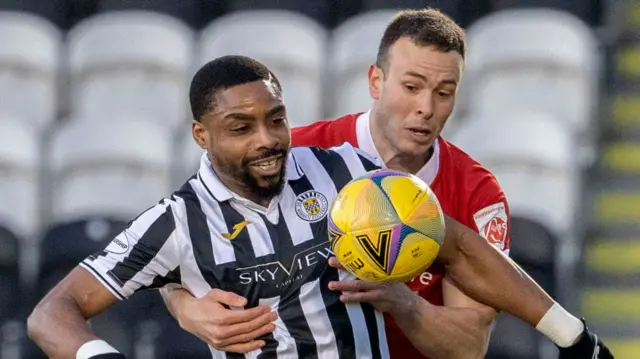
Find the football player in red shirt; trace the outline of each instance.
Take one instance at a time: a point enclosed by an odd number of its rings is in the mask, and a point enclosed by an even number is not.
[[[322,121],[303,127],[292,129],[292,145],[329,147],[348,142],[379,158],[390,168],[415,174],[428,183],[437,196],[446,214],[478,232],[497,248],[507,254],[509,250],[509,210],[505,196],[494,176],[464,152],[441,137],[440,133],[453,110],[457,88],[463,72],[466,45],[464,31],[447,16],[435,10],[426,9],[399,12],[386,30],[380,44],[377,61],[368,70],[370,94],[374,100],[370,111],[346,116],[330,121]],[[473,300],[461,292],[445,274],[444,268],[436,264],[407,284],[380,284],[358,281],[330,283],[330,289],[343,291],[343,301],[367,301],[383,312],[400,305],[417,312],[402,317],[414,317],[413,322],[398,325],[389,314],[384,317],[391,358],[423,358],[427,355],[436,358],[483,358],[486,351],[492,323],[497,313],[494,309]],[[204,304],[198,310],[172,311],[183,328],[195,334],[206,333],[207,318],[196,317],[206,309]],[[250,341],[264,333],[260,327],[247,328],[247,334],[238,337],[230,351],[246,351],[240,348],[256,348]],[[163,290],[163,295],[170,309],[182,307],[189,294],[172,295]],[[333,258],[332,265],[339,266]]]
[[[465,49],[465,36],[463,30],[445,15],[433,10],[400,12],[386,29],[381,42],[376,63],[369,68],[369,90],[374,101],[370,112],[347,115],[335,120],[317,122],[307,126],[292,129],[292,145],[331,147],[347,142],[380,159],[390,168],[416,174],[428,184],[437,196],[445,213],[480,234],[499,249],[509,254],[509,217],[508,206],[504,193],[493,175],[464,152],[441,137],[440,133],[453,110],[457,88],[463,72]],[[436,264],[407,285],[433,305],[442,306],[427,318],[430,334],[427,338],[423,330],[411,343],[389,314],[385,316],[391,358],[423,358],[420,352],[443,358],[479,358],[484,357],[496,311],[467,297],[444,274],[444,268]],[[349,292],[349,287],[335,287]]]

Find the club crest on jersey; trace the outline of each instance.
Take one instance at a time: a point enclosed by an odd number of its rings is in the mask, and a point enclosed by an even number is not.
[[[298,216],[302,219],[309,222],[316,222],[324,218],[328,211],[328,200],[323,194],[314,190],[309,190],[297,196],[295,203],[295,210]]]
[[[507,217],[505,203],[496,203],[496,204],[486,207],[475,214],[474,218],[477,227],[480,233],[487,241],[501,250],[505,250],[505,243],[507,232]]]

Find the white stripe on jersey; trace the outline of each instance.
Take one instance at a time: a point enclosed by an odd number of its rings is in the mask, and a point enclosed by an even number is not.
[[[298,358],[297,347],[294,339],[293,339],[281,318],[279,316],[274,323],[276,328],[272,333],[274,338],[278,343],[277,351],[276,351],[278,359]],[[270,306],[272,311],[277,313],[278,312],[280,297],[274,297],[270,298],[261,298],[259,301],[259,305],[266,305]]]
[[[316,280],[311,282],[303,284],[300,289],[300,294],[299,298],[304,315],[308,323],[314,339],[316,342],[318,354],[318,359],[334,359],[338,357],[338,350],[335,340],[332,326],[322,296],[320,285],[320,280]]]
[[[306,241],[313,239],[314,237],[310,224],[301,218],[293,211],[281,211],[288,229],[291,233],[291,238],[295,246]],[[282,196],[281,203],[281,208],[295,208],[296,195],[295,194],[290,186],[285,186]]]
[[[214,260],[217,265],[233,262],[236,260],[234,249],[230,241],[226,240],[220,240],[215,234],[218,230],[218,228],[226,228],[226,232],[230,234],[234,230],[227,228],[220,206],[218,202],[212,199],[202,184],[199,179],[193,179],[189,181],[201,204],[201,208],[207,219],[207,224],[212,242]]]
[[[299,148],[296,153],[296,157],[313,188],[331,198],[333,198],[338,194],[333,181],[320,162],[310,149],[306,148]],[[351,322],[355,341],[356,353],[356,358],[372,358],[372,353],[370,342],[369,335],[363,311],[360,304],[345,304]],[[339,270],[340,281],[357,279],[353,275],[343,270]],[[357,164],[360,171],[359,175],[365,171],[360,160],[356,158]],[[346,161],[348,166],[354,164]],[[341,154],[342,158],[346,157]]]
[[[368,159],[375,164],[377,162],[367,154],[362,151],[350,146],[341,145],[341,146],[331,148],[334,152],[339,154],[345,162],[352,178],[356,178],[367,172],[358,156],[359,154]]]
[[[197,298],[202,298],[212,289],[203,276],[196,261],[193,247],[190,241],[187,240],[183,245],[185,246],[185,253],[182,259],[181,274],[183,285]],[[175,200],[174,211],[174,216],[185,224],[187,221],[187,216],[185,203],[182,197],[174,196]],[[189,226],[177,226],[177,233],[180,238],[189,238]]]
[[[266,226],[260,214],[239,204],[232,200],[231,205],[234,209],[244,217],[246,221],[250,221],[250,224],[246,226],[256,258],[268,255],[275,253],[273,242],[269,234]]]

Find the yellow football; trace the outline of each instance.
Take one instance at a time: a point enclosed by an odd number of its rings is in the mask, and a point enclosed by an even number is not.
[[[431,265],[437,256],[444,240],[445,224],[443,213],[437,198],[425,182],[413,175],[385,169],[370,172],[349,182],[338,194],[331,207],[328,219],[328,229],[332,250],[336,257],[348,272],[360,279],[378,282],[405,282],[418,276]]]

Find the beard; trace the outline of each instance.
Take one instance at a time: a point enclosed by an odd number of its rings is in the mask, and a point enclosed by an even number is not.
[[[219,164],[224,173],[235,182],[241,184],[249,193],[258,198],[266,200],[270,200],[280,194],[284,187],[286,176],[287,155],[288,153],[286,149],[270,149],[264,151],[258,155],[243,159],[239,166],[228,163],[223,164]],[[281,154],[281,159],[282,163],[280,171],[276,174],[271,176],[262,176],[258,177],[252,174],[250,163]]]

